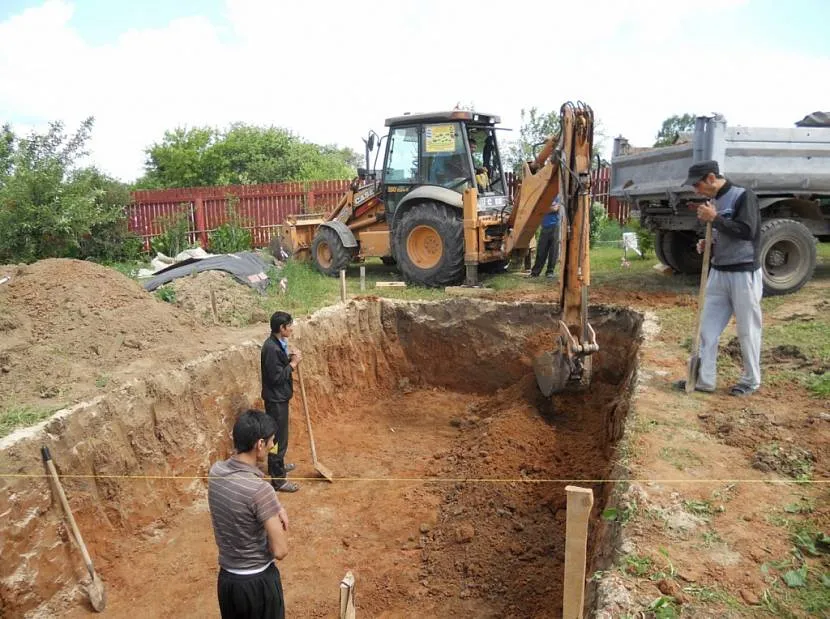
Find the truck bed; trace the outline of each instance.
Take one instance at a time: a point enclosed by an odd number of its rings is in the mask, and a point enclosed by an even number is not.
[[[723,117],[699,117],[690,142],[667,147],[653,148],[630,154],[632,150],[624,138],[615,138],[612,161],[610,194],[615,197],[632,200],[667,200],[672,204],[679,195],[694,193],[691,187],[681,186],[692,163],[713,158],[719,162],[722,173],[735,183],[751,188],[759,195],[770,195],[792,193],[818,195],[830,195],[830,127],[757,128],[753,127],[728,127]]]

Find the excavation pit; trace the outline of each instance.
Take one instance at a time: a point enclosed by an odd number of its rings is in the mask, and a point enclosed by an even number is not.
[[[566,481],[611,479],[615,447],[621,436],[634,378],[642,319],[639,314],[614,308],[592,308],[591,318],[601,350],[595,357],[592,386],[586,393],[555,396],[551,405],[537,391],[530,359],[552,343],[557,308],[548,304],[458,300],[422,303],[364,299],[322,310],[296,326],[294,344],[304,352],[304,374],[319,458],[339,478],[331,485],[316,477],[310,460],[299,389],[292,403],[289,460],[296,462],[301,492],[280,497],[291,515],[290,556],[280,565],[290,617],[334,617],[338,585],[347,569],[356,574],[359,617],[561,617]],[[210,463],[229,454],[228,432],[238,409],[259,403],[259,342],[246,342],[130,385],[0,441],[1,471],[36,476],[4,478],[0,501],[3,561],[0,567],[0,616],[88,616],[83,565],[69,539],[39,462],[39,445],[49,444],[94,562],[107,586],[111,616],[215,616],[216,551],[206,504],[206,474]],[[595,500],[589,544],[589,570],[603,568],[610,540],[599,521],[612,484],[574,482],[594,490]]]

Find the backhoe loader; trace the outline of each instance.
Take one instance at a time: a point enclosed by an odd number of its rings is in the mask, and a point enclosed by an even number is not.
[[[407,281],[426,286],[477,285],[480,270],[503,270],[512,259],[523,260],[543,217],[556,196],[560,195],[565,225],[561,243],[560,305],[563,313],[552,349],[533,360],[537,381],[544,395],[589,385],[591,373],[591,354],[598,350],[595,334],[587,320],[589,275],[589,213],[591,201],[591,165],[593,141],[593,112],[586,104],[565,103],[560,110],[560,134],[549,137],[534,160],[523,164],[522,183],[511,204],[496,137],[499,116],[463,110],[387,118],[388,135],[381,137],[372,132],[366,140],[366,168],[362,168],[335,208],[327,214],[307,214],[287,218],[288,234],[282,244],[297,259],[310,259],[320,272],[333,276],[353,261],[377,256],[387,264],[395,263]],[[375,163],[386,140],[382,171],[369,170],[371,153],[377,148]]]

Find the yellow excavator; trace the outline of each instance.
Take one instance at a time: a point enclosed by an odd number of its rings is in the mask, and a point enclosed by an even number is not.
[[[524,261],[536,232],[555,197],[559,194],[564,230],[561,242],[560,302],[562,313],[551,350],[533,360],[539,388],[545,396],[590,384],[592,354],[598,350],[595,333],[588,322],[589,250],[589,222],[594,118],[590,106],[568,102],[560,110],[560,133],[547,139],[534,160],[524,163],[520,188],[511,202],[497,142],[498,116],[465,110],[400,116],[387,119],[388,134],[382,137],[371,131],[366,141],[366,163],[331,213],[290,216],[281,244],[294,258],[311,260],[319,271],[333,277],[352,262],[375,256],[397,268],[409,282],[427,286],[478,285],[479,271],[503,271],[512,259]],[[375,165],[382,150],[385,158],[380,172],[370,169],[370,156],[376,148]]]

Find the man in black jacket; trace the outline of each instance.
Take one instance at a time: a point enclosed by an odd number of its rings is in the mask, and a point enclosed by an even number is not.
[[[262,398],[265,404],[266,413],[274,419],[277,428],[275,445],[268,457],[268,472],[275,490],[285,492],[296,492],[299,488],[298,484],[287,481],[286,474],[295,468],[294,464],[284,462],[288,445],[289,427],[289,402],[293,395],[293,373],[302,359],[302,354],[297,350],[288,351],[288,340],[293,330],[293,321],[291,315],[285,312],[279,311],[273,314],[270,320],[271,334],[261,347],[261,362]]]

